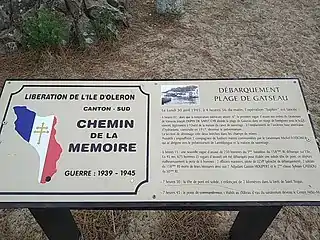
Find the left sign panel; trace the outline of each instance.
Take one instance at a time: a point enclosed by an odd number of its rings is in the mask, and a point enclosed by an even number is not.
[[[6,160],[4,167],[0,168],[1,179],[7,179],[7,181],[0,181],[0,194],[48,195],[53,194],[75,194],[136,195],[139,189],[143,184],[148,182],[149,152],[149,94],[145,92],[140,85],[110,84],[91,85],[70,85],[57,84],[49,85],[40,85],[26,84],[11,86],[6,85],[5,91],[7,95],[6,102],[0,130],[0,143],[1,160]],[[8,87],[10,91],[6,91]],[[133,163],[132,159],[136,159]]]

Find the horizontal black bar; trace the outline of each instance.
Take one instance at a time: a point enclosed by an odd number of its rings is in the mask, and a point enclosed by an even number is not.
[[[273,202],[126,202],[128,203],[120,202],[27,202],[5,203],[0,203],[0,208],[60,208],[83,209],[99,209],[130,210],[218,210],[230,210],[230,211],[239,209],[243,207],[252,207],[275,206],[320,206],[320,201],[304,202],[284,202],[275,201]]]

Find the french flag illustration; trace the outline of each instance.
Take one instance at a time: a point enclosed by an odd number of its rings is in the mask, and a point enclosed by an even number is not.
[[[62,152],[62,149],[60,145],[56,140],[55,135],[56,135],[56,131],[55,127],[57,123],[57,118],[53,115],[42,117],[38,116],[35,112],[29,109],[25,106],[16,106],[13,108],[17,118],[15,122],[15,129],[17,133],[37,151],[39,158],[39,166],[38,181],[43,184],[49,182],[54,174],[58,171],[56,166]]]

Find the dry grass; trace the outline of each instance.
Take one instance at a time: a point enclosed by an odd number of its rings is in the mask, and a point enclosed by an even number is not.
[[[85,239],[94,240],[112,240],[119,236],[123,234],[128,234],[128,225],[131,221],[132,215],[130,211],[105,211],[94,210],[90,211],[73,211],[73,215],[76,221],[79,228]]]
[[[73,211],[73,215],[80,230],[86,240],[112,240],[116,239],[121,240],[153,239],[154,240],[182,240],[205,239],[222,240],[227,239],[229,229],[236,213],[224,212],[209,212],[177,211],[166,212],[160,211],[113,211],[91,210]],[[21,210],[3,210],[0,214],[0,239],[7,240],[45,240],[46,238],[44,234],[27,209]]]
[[[320,239],[320,207],[287,207],[283,208],[266,232],[261,240],[316,240]]]
[[[159,18],[154,12],[154,0],[135,0],[133,6],[131,27],[125,30],[120,41],[112,48],[102,44],[85,51],[78,51],[66,49],[54,54],[49,52],[37,53],[32,52],[8,56],[0,58],[0,81],[9,78],[183,78],[250,77],[279,77],[292,76],[300,78],[315,125],[317,135],[320,136],[320,102],[319,98],[320,86],[320,8],[319,0],[289,0],[285,1],[271,0],[219,0],[187,1],[185,16],[180,19],[169,19]],[[79,225],[87,240],[100,239],[98,240],[110,239],[107,235],[119,240],[156,239],[225,239],[236,213],[222,212],[168,212],[146,211],[114,212],[114,223],[110,211],[79,211],[74,213]],[[291,207],[284,208],[263,237],[264,240],[320,240],[320,207]],[[0,239],[9,240],[36,240],[45,238],[27,210],[4,210],[0,215]]]
[[[80,230],[86,240],[112,240],[121,235],[128,235],[128,225],[132,218],[132,212],[128,211],[93,211],[85,210],[83,211],[73,211],[73,215]],[[4,210],[0,211],[0,240],[45,240],[46,236],[27,209],[20,210]]]
[[[22,209],[20,210],[0,210],[0,239],[3,240],[42,240],[46,239],[45,235],[41,229],[27,209]]]
[[[195,212],[187,211],[174,211],[172,212],[164,212],[162,217],[155,232],[155,235],[150,239],[168,240],[166,239],[177,240],[206,240],[210,239],[221,240],[228,238],[228,231],[221,232],[219,226],[223,220],[223,219],[218,212],[212,212],[208,211],[202,212],[193,211]]]

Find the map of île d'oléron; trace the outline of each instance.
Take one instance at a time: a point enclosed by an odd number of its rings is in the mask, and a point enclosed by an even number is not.
[[[29,109],[25,106],[15,106],[13,109],[17,118],[15,122],[15,129],[18,134],[27,142],[36,149],[39,157],[39,165],[38,182],[44,184],[50,181],[55,173],[57,172],[57,162],[59,159],[62,152],[62,148],[55,138],[56,134],[56,130],[55,128],[58,119],[53,115],[42,117],[38,116],[35,112]]]

